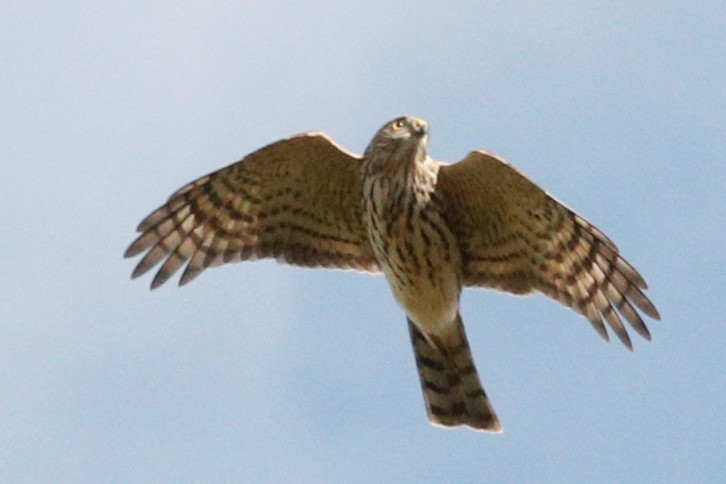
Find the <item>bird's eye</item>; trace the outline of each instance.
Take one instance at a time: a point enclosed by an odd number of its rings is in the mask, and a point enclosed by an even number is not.
[[[404,125],[404,121],[400,119],[398,120],[396,120],[393,124],[394,129],[401,129]]]

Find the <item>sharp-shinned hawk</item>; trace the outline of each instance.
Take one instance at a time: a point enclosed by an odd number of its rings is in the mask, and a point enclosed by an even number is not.
[[[378,131],[362,157],[350,154],[320,132],[305,133],[266,146],[235,163],[184,186],[138,225],[139,237],[126,249],[126,258],[146,252],[132,274],[136,278],[163,261],[152,282],[152,289],[162,284],[184,265],[179,285],[187,283],[206,268],[228,262],[265,258],[308,267],[345,268],[384,274],[396,300],[405,310],[429,420],[444,426],[467,425],[476,429],[498,432],[502,429],[477,374],[459,312],[459,299],[463,286],[480,286],[522,295],[537,290],[583,314],[602,338],[608,340],[607,324],[626,347],[633,349],[622,319],[647,340],[651,336],[636,309],[657,320],[660,314],[642,291],[647,287],[643,278],[620,254],[614,243],[589,222],[556,200],[511,165],[491,153],[475,149],[457,164],[441,164],[427,156],[428,126],[423,120],[408,116],[394,119]]]

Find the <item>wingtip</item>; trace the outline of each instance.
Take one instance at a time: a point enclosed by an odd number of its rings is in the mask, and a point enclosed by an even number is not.
[[[131,275],[131,279],[133,280],[138,278],[148,271],[148,267],[144,267],[140,262],[133,270]]]
[[[187,265],[180,278],[178,282],[178,287],[183,287],[194,279],[202,272],[203,268],[190,264]]]
[[[616,332],[616,334],[618,338],[625,347],[631,352],[635,351],[634,350],[633,344],[631,339],[629,335],[625,329],[623,327],[622,332]]]
[[[647,313],[650,317],[658,321],[662,320],[661,319],[661,316],[659,312],[655,306],[653,306],[652,309],[652,314],[649,314]]]
[[[142,251],[138,248],[136,243],[134,242],[127,247],[123,254],[123,258],[131,258],[137,255]]]
[[[161,286],[171,277],[172,273],[168,273],[163,270],[159,270],[154,277],[150,285],[150,289],[153,290]]]

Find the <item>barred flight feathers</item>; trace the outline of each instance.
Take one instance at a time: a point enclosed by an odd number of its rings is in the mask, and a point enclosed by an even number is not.
[[[650,339],[649,332],[635,308],[655,319],[661,318],[655,307],[642,291],[647,287],[643,278],[620,254],[615,244],[593,225],[549,195],[518,170],[497,156],[483,151],[473,151],[459,163],[441,166],[436,189],[445,206],[445,217],[458,239],[464,261],[463,280],[465,285],[488,287],[519,294],[538,290],[583,314],[602,337],[607,340],[608,336],[604,323],[608,324],[625,346],[632,350],[632,343],[622,323],[621,316],[645,339]]]
[[[133,273],[133,278],[144,274],[157,264],[164,261],[151,284],[152,288],[160,286],[186,263],[179,285],[190,281],[206,268],[228,262],[273,257],[283,262],[310,267],[320,266],[378,272],[378,265],[369,244],[361,210],[362,188],[360,159],[345,151],[322,133],[307,133],[271,144],[247,156],[239,162],[200,178],[175,192],[168,201],[145,218],[137,228],[141,234],[127,249],[125,256],[130,257],[146,252]]]

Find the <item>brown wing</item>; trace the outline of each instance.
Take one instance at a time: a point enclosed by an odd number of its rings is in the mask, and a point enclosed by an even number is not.
[[[451,165],[442,165],[438,179],[437,191],[445,203],[447,220],[458,238],[464,259],[464,284],[489,287],[520,294],[538,290],[583,314],[603,338],[608,339],[603,319],[627,347],[632,349],[632,344],[619,316],[623,316],[640,335],[650,340],[649,332],[634,306],[652,318],[659,319],[658,311],[642,291],[647,286],[643,278],[619,253],[618,249],[600,230],[553,198],[505,161],[491,154],[481,151],[473,151],[461,162]]]
[[[308,133],[271,144],[247,156],[240,161],[188,184],[173,194],[166,203],[154,211],[141,222],[137,230],[142,234],[126,249],[125,258],[146,252],[131,276],[138,277],[164,259],[163,264],[151,283],[152,289],[162,284],[183,265],[187,264],[179,285],[187,283],[208,267],[228,262],[260,258],[274,257],[283,262],[309,267],[322,266],[372,271],[379,271],[362,222],[362,185],[359,159],[341,149],[321,133]]]

